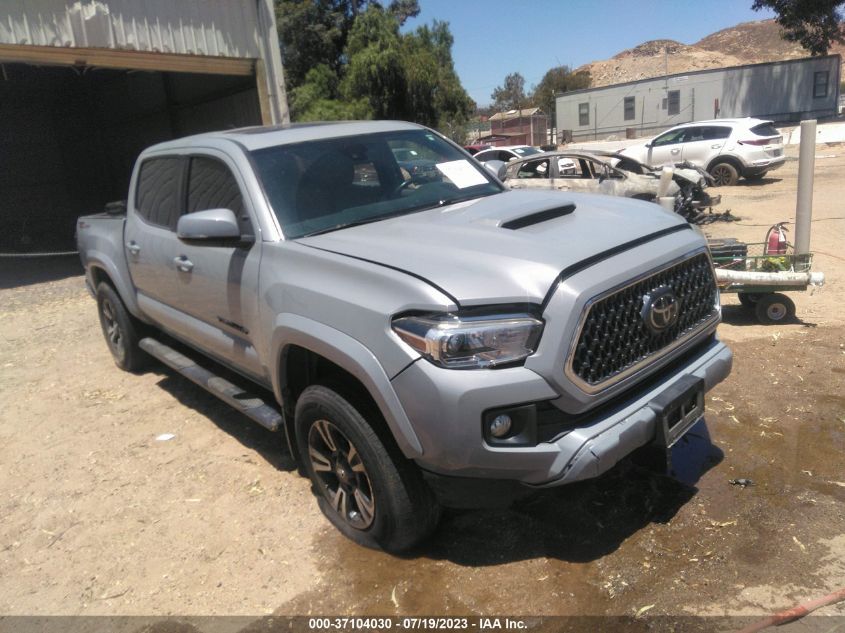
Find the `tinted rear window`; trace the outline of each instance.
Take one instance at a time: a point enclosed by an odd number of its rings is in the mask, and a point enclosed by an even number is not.
[[[146,159],[140,167],[136,205],[138,213],[150,223],[165,227],[174,227],[180,211],[179,193],[181,170],[181,159],[174,157]]]
[[[751,127],[750,131],[757,135],[767,137],[775,136],[779,136],[780,132],[770,123],[764,123]]]

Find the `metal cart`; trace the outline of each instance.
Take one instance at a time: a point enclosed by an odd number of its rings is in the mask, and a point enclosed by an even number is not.
[[[792,320],[795,315],[795,304],[784,292],[806,291],[810,286],[821,286],[824,282],[824,273],[812,272],[812,254],[795,254],[793,245],[785,239],[786,222],[773,225],[769,230],[763,243],[743,243],[734,238],[708,240],[716,271],[717,285],[722,293],[738,293],[740,302],[745,308],[753,310],[759,322],[763,324],[774,324]]]

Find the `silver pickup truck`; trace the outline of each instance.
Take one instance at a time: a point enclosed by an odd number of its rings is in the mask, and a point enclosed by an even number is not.
[[[504,498],[518,490],[560,485],[600,475],[641,445],[670,446],[703,416],[703,394],[730,374],[732,352],[715,337],[721,310],[711,260],[703,237],[680,218],[650,203],[597,195],[508,190],[461,149],[431,129],[402,122],[357,122],[272,128],[252,128],[200,135],[159,144],[144,151],[135,165],[125,209],[78,219],[77,238],[89,288],[96,298],[103,332],[118,367],[136,371],[152,355],[269,429],[282,432],[328,519],[355,542],[396,552],[415,545],[436,527],[441,506]]]

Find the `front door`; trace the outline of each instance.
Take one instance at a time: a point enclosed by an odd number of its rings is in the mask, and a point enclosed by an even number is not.
[[[256,232],[252,211],[233,165],[229,164],[225,155],[192,155],[187,161],[185,214],[222,207],[232,210],[238,219],[242,238],[233,241],[178,240],[173,258],[173,275],[176,300],[175,307],[186,316],[187,326],[181,334],[200,347],[256,377],[262,377],[260,362],[253,344],[257,320],[258,299],[257,288],[261,245]]]
[[[682,144],[685,138],[686,128],[675,130],[671,130],[657,137],[652,141],[648,151],[646,163],[653,166],[670,165],[682,161]]]

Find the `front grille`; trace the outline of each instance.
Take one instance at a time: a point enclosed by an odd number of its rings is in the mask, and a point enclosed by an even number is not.
[[[574,378],[593,388],[633,371],[693,334],[705,325],[715,320],[717,313],[715,298],[716,287],[710,262],[706,253],[701,253],[633,283],[593,302],[583,320],[577,342],[572,352],[569,368]],[[641,315],[646,295],[662,287],[671,287],[679,306],[678,320],[661,332],[655,334],[646,325]]]

